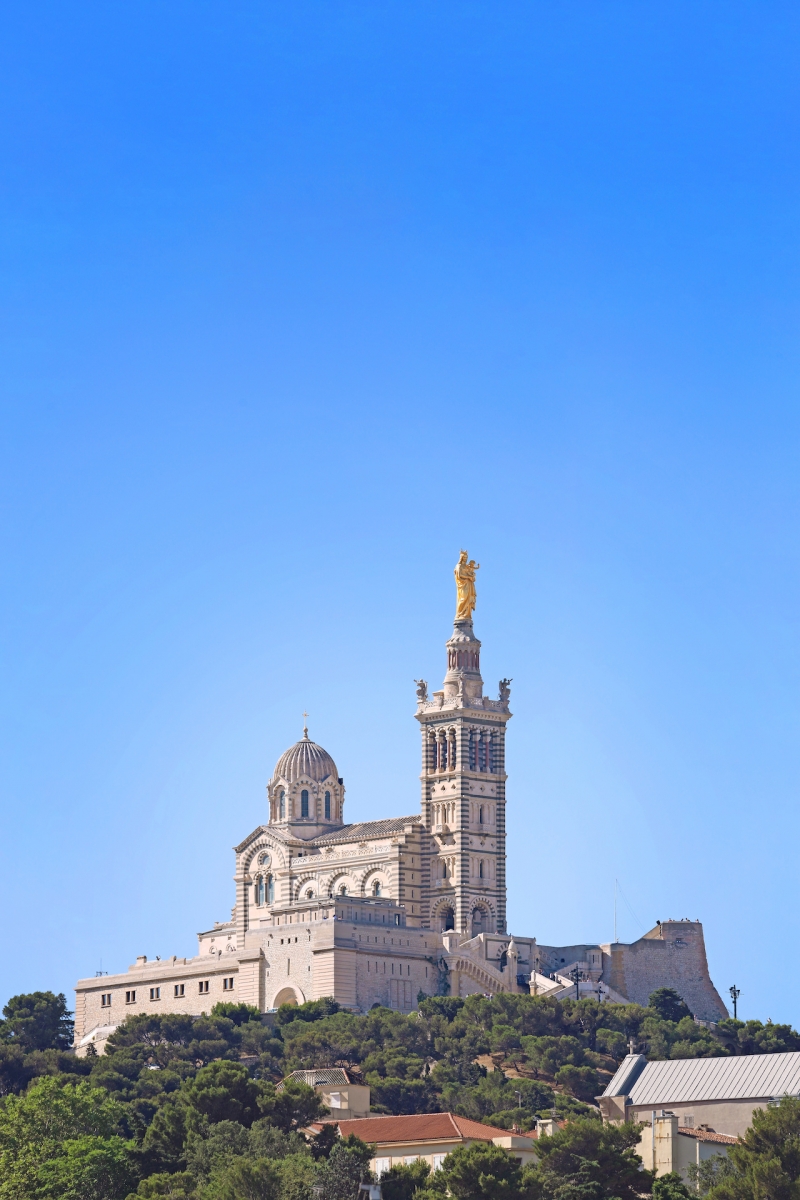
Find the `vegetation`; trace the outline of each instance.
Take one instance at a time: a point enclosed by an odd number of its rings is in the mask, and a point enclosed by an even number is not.
[[[179,1200],[310,1200],[320,1186],[327,1200],[355,1200],[374,1151],[357,1139],[337,1140],[329,1127],[315,1137],[303,1131],[323,1112],[314,1090],[290,1081],[278,1091],[277,1082],[294,1069],[341,1065],[361,1075],[370,1086],[375,1112],[414,1113],[446,1110],[504,1128],[532,1129],[537,1116],[569,1117],[569,1123],[540,1144],[540,1162],[523,1170],[503,1150],[482,1144],[460,1149],[432,1176],[423,1162],[393,1169],[383,1180],[385,1200],[431,1200],[435,1197],[528,1197],[537,1200],[603,1200],[605,1196],[626,1200],[651,1190],[652,1180],[635,1155],[636,1129],[602,1126],[593,1102],[631,1045],[652,1058],[724,1055],[799,1049],[800,1036],[788,1026],[725,1020],[714,1031],[694,1022],[677,994],[660,988],[647,1007],[515,995],[424,998],[417,1014],[405,1015],[378,1007],[361,1016],[345,1012],[331,999],[280,1009],[270,1024],[246,1004],[219,1004],[206,1016],[132,1016],[111,1035],[104,1053],[79,1058],[69,1051],[73,1032],[64,997],[45,992],[12,998],[3,1010],[0,1043],[0,1200],[120,1200],[164,1196]],[[765,1113],[734,1163],[702,1164],[695,1188],[715,1200],[742,1200],[746,1197],[798,1195],[800,1121],[794,1101]],[[685,1200],[685,1185],[668,1177],[654,1183],[655,1200]],[[757,1181],[780,1179],[778,1191]]]

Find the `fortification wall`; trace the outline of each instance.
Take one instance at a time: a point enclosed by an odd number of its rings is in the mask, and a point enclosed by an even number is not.
[[[709,976],[702,925],[699,921],[662,922],[638,941],[628,945],[616,943],[603,945],[603,980],[633,1003],[646,1005],[651,992],[661,987],[672,987],[685,1001],[693,1015],[703,1020],[718,1021],[728,1016],[727,1010]]]

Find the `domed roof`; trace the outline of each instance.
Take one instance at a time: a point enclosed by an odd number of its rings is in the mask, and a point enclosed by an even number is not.
[[[308,738],[307,728],[305,729],[303,738],[285,752],[277,762],[273,775],[274,779],[282,778],[291,783],[303,776],[319,782],[330,776],[338,778],[336,764],[330,755],[321,747]]]

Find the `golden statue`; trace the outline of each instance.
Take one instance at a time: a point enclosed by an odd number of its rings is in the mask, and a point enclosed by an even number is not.
[[[455,620],[460,621],[471,620],[476,604],[476,597],[475,574],[480,565],[473,560],[468,560],[468,553],[462,549],[457,566],[454,570],[457,589],[457,604]]]

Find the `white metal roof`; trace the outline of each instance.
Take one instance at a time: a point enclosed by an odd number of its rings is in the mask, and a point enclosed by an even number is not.
[[[770,1054],[718,1057],[703,1059],[682,1059],[647,1062],[627,1093],[633,1105],[659,1107],[668,1104],[709,1100],[768,1099],[786,1094],[800,1096],[800,1051]],[[620,1086],[632,1075],[629,1057],[623,1062],[604,1093],[609,1096],[624,1094]]]

